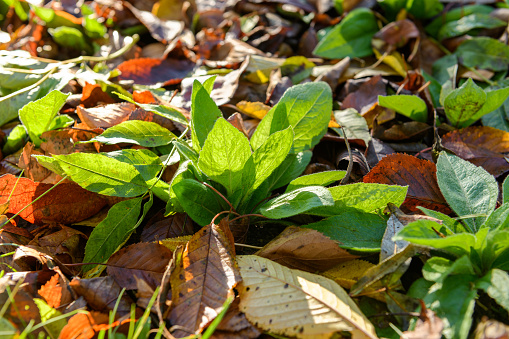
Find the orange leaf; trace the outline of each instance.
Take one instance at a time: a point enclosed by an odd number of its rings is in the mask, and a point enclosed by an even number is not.
[[[170,279],[172,290],[172,309],[170,315],[171,325],[177,325],[181,328],[172,334],[176,337],[183,337],[203,330],[219,313],[228,297],[233,295],[233,288],[241,279],[238,269],[234,261],[235,252],[233,244],[233,237],[228,227],[227,220],[223,219],[218,225],[211,224],[204,227],[194,235],[184,249],[178,248],[174,254],[176,266],[171,274]]]
[[[110,276],[114,278],[119,285],[127,289],[136,289],[137,285],[135,278],[142,279],[153,288],[161,284],[162,277],[166,267],[173,255],[172,251],[168,249],[164,246],[156,243],[136,243],[120,250],[111,256],[107,263],[115,266],[108,266],[107,271]]]
[[[118,321],[109,324],[109,316],[106,314],[98,312],[89,312],[85,313],[79,313],[71,317],[66,325],[62,330],[59,336],[59,339],[92,339],[102,330],[106,330],[110,328],[114,328],[123,324],[129,323],[131,319],[122,320],[122,322]],[[127,334],[127,330],[120,328],[120,332],[117,328],[117,332]]]
[[[416,158],[416,157],[404,154],[392,154],[385,157],[364,177],[363,182],[368,183],[378,183],[392,185],[409,186],[407,196],[402,206],[411,211],[417,211],[417,206],[421,206],[448,214],[452,213],[438,187],[436,176],[436,168],[435,164],[429,161]]]
[[[21,178],[15,187],[17,177],[11,174],[7,174],[0,177],[0,204],[5,203],[14,189],[14,191],[10,199],[9,209],[9,213],[15,214],[19,212],[21,217],[31,223],[39,224],[45,222],[56,222],[67,224],[84,220],[94,215],[102,209],[106,204],[106,200],[99,195],[85,190],[73,183],[65,183],[59,185],[21,212],[20,211],[54,186],[50,184],[37,183],[27,178]]]
[[[97,84],[91,84],[87,83],[83,88],[81,102],[85,107],[92,107],[96,106],[100,104],[111,104],[116,102],[112,97],[102,90],[101,86]]]
[[[448,133],[442,137],[442,142],[443,146],[452,151],[458,156],[478,166],[482,166],[487,171],[491,174],[497,177],[509,171],[509,163],[506,155],[509,149],[509,133],[492,127],[471,126],[460,130],[456,130]]]
[[[73,299],[69,290],[68,289],[67,282],[58,274],[54,274],[49,281],[38,290],[39,295],[41,295],[46,301],[49,307],[56,308],[66,304],[70,303]]]
[[[255,254],[261,256],[293,269],[297,269],[310,272],[323,271],[331,268],[340,263],[354,259],[359,257],[349,253],[345,250],[339,247],[337,243],[316,230],[298,228],[300,227],[290,226],[283,231],[279,236],[264,246],[265,247]]]
[[[125,61],[118,66],[118,69],[123,73],[117,77],[121,80],[133,80],[135,84],[144,85],[152,85],[161,83],[165,86],[174,85],[180,83],[182,79],[188,75],[195,68],[195,63],[188,60],[168,59],[142,58]]]

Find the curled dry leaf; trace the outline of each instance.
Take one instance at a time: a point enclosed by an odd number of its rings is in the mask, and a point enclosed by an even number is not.
[[[137,283],[135,278],[142,279],[154,289],[160,284],[166,267],[174,254],[164,246],[156,243],[136,243],[120,250],[111,256],[107,263],[108,264],[107,271],[110,276],[118,283],[120,287],[128,289],[136,289]]]
[[[68,128],[69,129],[55,130],[44,132],[41,137],[44,140],[40,147],[47,155],[53,155],[70,154],[76,152],[82,152],[93,153],[99,151],[99,143],[88,143],[78,144],[79,141],[87,141],[102,133],[103,129],[96,129],[88,131],[72,129]]]
[[[193,333],[199,332],[213,320],[219,313],[228,297],[233,296],[233,288],[241,279],[234,261],[235,251],[233,237],[225,218],[218,225],[210,224],[204,227],[194,235],[184,249],[180,247],[175,253],[175,268],[172,272],[170,278],[172,290],[172,309],[170,315],[171,325],[179,325],[179,329],[172,334],[176,337],[183,337]]]
[[[133,80],[135,84],[142,85],[152,85],[159,84],[163,86],[175,85],[181,82],[195,67],[195,63],[186,59],[179,60],[175,59],[138,58],[125,61],[117,67],[123,73],[117,77],[121,80]]]
[[[446,148],[452,151],[458,156],[478,166],[482,166],[487,171],[491,174],[497,177],[509,171],[509,159],[508,155],[509,149],[509,132],[504,131],[492,127],[484,126],[473,126],[459,130],[451,131],[442,137],[442,145]]]
[[[363,182],[368,183],[378,183],[392,185],[409,186],[407,196],[402,206],[411,211],[417,211],[417,206],[421,206],[448,214],[451,212],[438,186],[436,175],[436,168],[435,164],[429,161],[416,158],[416,157],[404,154],[392,154],[385,157],[363,178]]]
[[[243,281],[239,292],[241,297],[240,308],[249,320],[257,326],[267,331],[286,336],[294,336],[298,338],[329,338],[335,331],[349,331],[363,338],[377,338],[373,325],[369,321],[362,313],[358,307],[343,289],[333,281],[324,277],[297,270],[293,270],[262,257],[245,255],[237,258]]]
[[[112,104],[116,102],[112,97],[102,90],[101,86],[97,84],[92,84],[86,83],[83,89],[81,99],[81,104],[87,108],[96,106],[102,104]]]
[[[109,128],[127,120],[132,111],[137,107],[134,104],[125,102],[125,103],[112,104],[90,108],[77,107],[77,114],[81,121],[87,125],[90,129],[101,128]]]
[[[299,228],[300,227],[291,226],[287,228],[276,238],[263,247],[256,255],[266,258],[293,269],[298,269],[309,272],[323,271],[333,267],[342,262],[354,259],[358,257],[339,247],[337,243],[316,230]]]
[[[128,333],[128,326],[125,326],[130,322],[130,318],[122,321],[115,321],[110,323],[108,314],[97,312],[87,312],[85,313],[79,313],[71,317],[66,325],[62,330],[59,336],[59,339],[73,339],[77,338],[82,339],[91,339],[96,337],[100,331],[116,328],[116,332],[126,334]]]
[[[10,174],[7,174],[0,177],[0,204],[5,203],[11,194],[8,212],[14,214],[20,212],[20,216],[28,222],[38,224],[45,222],[55,222],[67,224],[84,220],[94,215],[102,209],[106,204],[106,200],[99,195],[85,190],[76,184],[72,183],[64,184],[59,185],[35,202],[32,202],[54,186],[50,184],[37,183],[27,178],[18,178]],[[21,212],[20,211],[28,205],[30,206]]]
[[[24,173],[27,178],[37,182],[41,182],[52,175],[55,176],[57,175],[55,174],[38,163],[38,161],[31,155],[44,155],[44,153],[34,147],[34,145],[29,141],[24,147],[21,155],[19,161],[18,166],[26,171]]]

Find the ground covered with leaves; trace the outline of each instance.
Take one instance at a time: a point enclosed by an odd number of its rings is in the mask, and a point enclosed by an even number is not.
[[[44,1],[0,0],[0,210],[0,338],[380,338],[508,338],[509,329],[509,130],[509,54],[508,37],[509,5],[503,1],[472,5],[434,0],[216,0]]]

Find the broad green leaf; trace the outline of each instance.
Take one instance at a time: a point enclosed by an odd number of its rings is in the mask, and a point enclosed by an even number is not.
[[[111,207],[106,218],[95,227],[90,235],[85,248],[85,256],[83,260],[84,263],[102,263],[108,260],[111,255],[116,251],[120,245],[124,243],[137,221],[141,211],[142,201],[142,197],[140,197],[119,202]],[[91,264],[84,267],[85,271],[94,267]]]
[[[438,39],[442,40],[458,36],[467,33],[471,30],[478,28],[492,29],[498,27],[506,26],[505,22],[492,16],[487,14],[477,13],[472,13],[474,14],[467,15],[456,21],[452,21],[447,23],[440,28],[438,35]]]
[[[202,148],[209,133],[212,129],[217,119],[223,115],[215,103],[210,96],[211,84],[213,85],[214,78],[209,78],[203,85],[197,80],[194,81],[191,99],[191,118],[192,140],[193,147],[197,152]]]
[[[503,198],[503,202],[504,204],[509,203],[509,177],[505,177],[507,178],[503,181],[502,190]]]
[[[198,163],[199,155],[194,149],[189,146],[187,142],[183,141],[184,140],[174,139],[173,143],[177,150],[182,160],[189,160],[195,163]]]
[[[493,269],[486,274],[486,275],[476,282],[476,287],[482,289],[492,298],[507,311],[509,312],[509,277],[508,273],[502,270],[498,269]]]
[[[324,206],[330,206],[334,203],[330,192],[325,188],[321,186],[308,186],[281,195],[269,201],[259,208],[260,213],[269,218],[274,219],[281,219],[303,213],[315,207]]]
[[[106,27],[100,22],[97,19],[90,16],[85,16],[83,21],[83,25],[85,32],[85,34],[89,37],[93,39],[99,39],[104,38],[105,34],[106,36],[107,31]]]
[[[113,152],[105,153],[106,156],[134,166],[139,172],[146,182],[148,187],[152,187],[152,190],[157,197],[164,201],[169,201],[169,184],[161,180],[157,180],[157,176],[163,167],[163,163],[158,156],[149,150],[143,149],[124,149],[122,150]]]
[[[469,331],[472,323],[475,300],[477,293],[474,284],[477,276],[466,274],[448,276],[442,283],[437,283],[430,288],[429,292],[424,298],[427,307],[436,312],[437,316],[444,321],[444,326],[443,335],[447,338],[468,338]]]
[[[496,109],[489,113],[481,117],[483,125],[492,127],[509,132],[509,101],[507,98],[502,105]],[[497,85],[490,87],[486,89],[488,91],[491,89],[495,90],[496,89],[509,87],[509,82],[506,78],[505,80],[499,81]],[[489,92],[487,94],[489,99]]]
[[[439,0],[424,0],[426,1],[418,0],[410,0],[406,1],[406,10],[416,18],[423,19],[427,19],[433,17],[442,12],[444,7]]]
[[[495,71],[503,71],[507,69],[507,65],[509,62],[509,47],[504,43],[492,38],[486,37],[479,37],[466,40],[456,49],[455,53],[459,58],[463,65],[469,67],[475,67],[483,69],[489,69]]]
[[[72,27],[61,26],[56,28],[49,28],[48,32],[56,43],[64,47],[67,47],[79,51],[83,51],[89,54],[93,53],[93,48],[86,37],[79,29]]]
[[[344,178],[346,171],[323,171],[325,172],[320,172],[302,176],[297,178],[290,182],[286,190],[286,192],[292,191],[299,188],[307,186],[317,185],[322,186],[327,186],[331,184]]]
[[[476,252],[480,253],[478,265],[482,271],[486,271],[491,268],[508,269],[507,265],[509,264],[509,229],[490,229],[481,229],[476,235],[477,241],[475,248]]]
[[[509,229],[509,203],[504,203],[504,204],[491,213],[482,226],[482,228],[486,227],[490,229]]]
[[[202,226],[210,224],[214,217],[219,213],[226,209],[222,207],[222,203],[219,201],[220,197],[212,190],[203,184],[191,179],[184,179],[172,186],[177,198],[187,214],[197,223]]]
[[[348,108],[345,110],[334,111],[334,117],[337,123],[342,126],[346,134],[346,138],[351,139],[359,139],[364,140],[366,147],[371,139],[371,137],[368,126],[366,121],[354,108]],[[339,134],[340,136],[344,137],[342,128],[332,128],[335,132]]]
[[[101,142],[107,144],[130,143],[146,147],[155,147],[169,144],[177,137],[168,130],[156,123],[138,120],[128,120],[107,129],[106,131],[90,140],[87,142]]]
[[[379,0],[378,3],[384,12],[386,18],[390,20],[391,21],[395,21],[398,14],[402,9],[404,9],[407,3],[407,0]],[[339,0],[343,2],[347,0]]]
[[[184,125],[188,125],[188,121],[182,113],[182,112],[175,108],[167,106],[162,105],[148,104],[144,104],[135,102],[134,100],[127,96],[119,93],[115,93],[118,97],[122,99],[132,103],[146,110],[166,118],[170,120],[178,122]]]
[[[417,96],[413,95],[393,95],[391,96],[378,96],[378,101],[380,106],[388,108],[393,110],[413,120],[426,123],[428,116],[426,103],[422,99]]]
[[[2,148],[2,154],[5,156],[13,153],[20,149],[24,146],[26,142],[27,134],[26,130],[24,126],[20,124],[14,127],[11,131],[7,137],[7,140]]]
[[[486,93],[469,78],[461,87],[449,93],[445,99],[444,104],[445,112],[452,125],[459,127],[464,126],[481,108],[485,103],[487,99]]]
[[[314,55],[325,58],[334,59],[338,59],[346,57],[365,57],[373,54],[371,43],[372,38],[379,29],[374,15],[372,11],[366,8],[358,8],[353,10],[319,42],[313,52]]]
[[[39,163],[41,165],[59,175],[62,177],[66,176],[65,172],[59,164],[59,162],[56,158],[48,156],[40,155],[32,155]]]
[[[294,86],[287,90],[276,106],[270,110],[259,124],[251,139],[251,144],[254,150],[258,148],[268,139],[270,135],[278,131],[285,129],[289,126],[293,127],[294,137],[294,142],[291,153],[297,153],[307,150],[315,146],[321,139],[326,132],[332,108],[332,94],[330,86],[324,82],[312,82]]]
[[[441,237],[441,235],[436,232],[444,233],[444,228],[439,224],[433,221],[427,220],[417,220],[407,225],[393,237],[393,240],[404,240],[418,245],[430,247],[447,251],[455,255],[460,256],[470,253],[471,247],[474,246],[476,239],[474,235],[469,233],[451,234],[441,234],[446,237]]]
[[[354,208],[366,212],[374,212],[386,207],[388,203],[392,203],[399,207],[405,199],[408,187],[404,187],[395,185],[390,185],[370,183],[354,183],[356,184],[341,185],[329,188],[329,190],[334,200],[334,206],[320,207],[309,211],[309,214],[324,216],[333,216],[342,213],[345,209]]]
[[[432,23],[427,26],[425,30],[432,36],[437,37],[441,28],[445,25],[450,22],[456,21],[464,17],[475,13],[480,14],[488,14],[493,11],[493,7],[488,6],[484,5],[468,5],[466,6],[462,6],[448,11],[445,15],[441,15],[432,21]]]
[[[62,169],[71,179],[82,187],[90,191],[109,196],[126,197],[134,197],[145,193],[148,189],[146,182],[138,171],[134,166],[108,157],[102,154],[80,153],[65,155],[56,155],[52,156],[58,161],[58,164]]]
[[[450,230],[450,233],[457,233],[468,232],[468,230],[458,221],[452,218],[447,215],[440,212],[424,208],[424,207],[420,206],[416,207],[422,211],[422,212],[428,216],[435,218],[442,221],[442,225],[446,227]]]
[[[380,251],[381,242],[387,225],[387,218],[376,214],[363,212],[358,210],[349,209],[342,212],[344,213],[301,227],[306,228],[314,229],[322,233],[328,237],[338,242],[339,246],[357,251],[374,252]]]
[[[460,216],[468,216],[482,214],[487,216],[471,217],[463,220],[469,227],[471,232],[477,231],[482,225],[488,216],[495,208],[498,195],[498,185],[494,177],[487,172],[482,168],[474,165],[456,156],[441,152],[437,164],[437,180],[441,191],[451,208]]]
[[[506,87],[486,92],[487,96],[485,104],[467,121],[462,124],[462,126],[468,126],[474,123],[485,115],[490,113],[496,110],[501,107],[509,96],[509,87]]]
[[[183,208],[179,202],[177,197],[174,191],[174,185],[181,181],[185,179],[191,179],[200,181],[204,181],[206,179],[201,177],[201,171],[198,170],[192,161],[187,160],[180,162],[179,166],[173,177],[171,183],[170,181],[169,199],[167,202],[166,211],[166,215],[170,213],[177,212],[184,212]]]
[[[45,132],[49,130],[51,123],[65,103],[70,94],[64,94],[57,90],[54,90],[39,100],[26,104],[19,112],[19,117],[24,126],[26,127],[28,134],[36,147],[39,147],[42,142],[40,136]]]
[[[436,282],[443,282],[449,275],[456,274],[469,274],[474,275],[475,273],[474,269],[470,260],[468,256],[465,255],[460,258],[456,260],[451,260],[444,258],[436,256],[431,258],[427,260],[422,270],[423,276],[426,280]]]
[[[200,153],[198,165],[201,171],[211,179],[221,184],[226,188],[228,195],[232,195],[238,190],[243,189],[244,185],[251,184],[243,181],[243,171],[246,164],[251,157],[251,150],[249,141],[242,132],[241,132],[223,118],[218,118],[207,138]]]
[[[287,129],[271,134],[265,142],[254,152],[252,156],[255,169],[255,180],[252,187],[254,189],[258,188],[262,183],[266,179],[281,165],[286,158],[292,147],[294,136],[292,128],[288,127]]]
[[[75,123],[74,119],[69,116],[66,114],[58,114],[52,121],[48,129],[49,130],[54,130],[69,127]]]

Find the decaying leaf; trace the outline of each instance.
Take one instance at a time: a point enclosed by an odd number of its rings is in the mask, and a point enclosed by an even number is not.
[[[184,249],[177,250],[174,255],[176,265],[170,277],[172,289],[172,309],[170,315],[170,320],[173,325],[178,325],[180,329],[172,333],[175,337],[183,337],[193,333],[199,332],[213,320],[221,310],[228,297],[233,295],[233,288],[241,279],[234,261],[235,251],[233,237],[228,227],[227,220],[223,219],[218,225],[210,224],[204,227],[194,235]]]
[[[339,331],[350,331],[364,338],[377,338],[373,326],[343,289],[333,281],[324,277],[297,270],[293,270],[262,257],[245,255],[237,257],[243,281],[240,291],[241,299],[240,308],[251,322],[267,331],[282,335],[293,336],[300,338],[328,338],[333,333]]]
[[[413,331],[407,331],[403,332],[404,338],[413,339],[419,339],[423,338],[434,339],[438,339],[442,338],[442,331],[444,327],[443,321],[437,317],[435,313],[431,310],[424,308],[421,312],[421,316],[417,322]]]
[[[358,257],[339,247],[337,243],[316,230],[299,228],[300,227],[290,226],[283,231],[279,236],[270,242],[262,249],[256,253],[259,256],[266,258],[293,269],[298,269],[310,272],[323,271],[328,269],[342,262],[354,259]]]
[[[48,282],[39,289],[38,294],[42,296],[48,305],[53,308],[58,308],[62,306],[66,306],[68,304],[74,299],[69,288],[69,283],[64,275],[58,274],[54,274]]]

